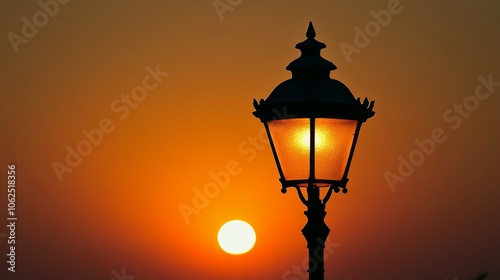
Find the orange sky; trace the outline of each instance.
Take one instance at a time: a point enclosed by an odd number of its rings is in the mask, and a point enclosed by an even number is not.
[[[46,1],[45,11],[37,1],[0,3],[1,31],[1,115],[0,165],[6,175],[9,163],[16,163],[17,186],[16,273],[6,272],[6,219],[7,176],[3,174],[0,196],[0,274],[2,279],[111,279],[124,270],[137,279],[301,279],[302,263],[308,254],[300,231],[305,223],[304,208],[294,191],[281,195],[276,167],[260,122],[252,116],[252,98],[266,98],[275,86],[292,76],[284,67],[300,55],[294,44],[304,40],[308,22],[313,20],[318,40],[328,45],[321,55],[339,67],[330,76],[345,83],[356,97],[375,99],[376,116],[363,125],[349,175],[348,195],[335,194],[327,205],[330,254],[326,262],[326,279],[468,279],[488,270],[494,280],[500,273],[498,237],[500,233],[498,173],[500,110],[499,4],[494,1],[458,1],[439,3],[428,1],[184,1]],[[258,241],[250,253],[238,256],[226,255],[217,245],[217,231],[226,221],[239,218],[254,225]],[[72,150],[86,154],[79,159],[68,154]],[[188,206],[196,211],[186,216],[180,212]],[[400,167],[402,161],[408,161],[414,168]],[[209,194],[204,201],[197,192]],[[423,151],[417,143],[427,143]]]

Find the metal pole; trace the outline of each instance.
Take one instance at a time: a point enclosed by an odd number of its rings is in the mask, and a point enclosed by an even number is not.
[[[325,206],[319,197],[320,194],[318,186],[311,186],[307,188],[308,197],[307,204],[307,211],[303,212],[307,216],[308,220],[305,226],[302,230],[302,232],[307,242],[307,247],[309,251],[309,280],[324,280],[324,254],[325,242],[330,230],[324,221],[324,218],[326,214]]]

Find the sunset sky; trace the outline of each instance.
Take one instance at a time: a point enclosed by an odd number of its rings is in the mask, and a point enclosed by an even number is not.
[[[1,1],[0,6],[1,61],[0,144],[0,279],[52,279],[85,280],[235,279],[304,280],[307,249],[301,230],[306,223],[305,208],[293,190],[283,196],[274,160],[260,121],[253,116],[252,99],[266,98],[277,85],[292,76],[284,68],[301,54],[294,44],[303,41],[309,20],[313,22],[318,40],[328,45],[320,54],[338,67],[329,76],[346,84],[356,97],[375,99],[375,114],[362,128],[349,175],[348,194],[334,194],[328,203],[326,221],[331,230],[328,240],[325,279],[361,280],[372,279],[417,280],[468,279],[487,271],[492,279],[500,279],[500,181],[498,160],[500,156],[500,2],[492,0],[468,1],[379,0],[373,1],[297,1],[189,0],[177,1],[143,0],[73,1],[65,0]],[[235,219],[248,221],[254,228],[258,239],[250,253],[236,256],[225,253],[217,244],[217,232],[225,222]],[[16,165],[16,273],[7,271],[7,165]]]

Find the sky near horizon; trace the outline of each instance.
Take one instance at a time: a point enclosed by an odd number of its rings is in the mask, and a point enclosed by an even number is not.
[[[468,279],[487,271],[493,280],[500,276],[500,185],[498,159],[500,155],[500,53],[499,1],[419,1],[415,0],[337,1],[283,1],[206,0],[198,1],[121,0],[97,1],[42,0],[0,2],[1,93],[0,188],[0,279],[179,279],[305,279],[306,243],[300,231],[306,222],[305,209],[294,191],[281,195],[277,171],[261,122],[252,115],[252,99],[266,98],[277,85],[292,76],[284,68],[301,54],[294,45],[304,40],[308,22],[313,21],[317,40],[327,44],[321,55],[338,67],[329,76],[347,85],[355,96],[375,100],[375,116],[363,124],[349,175],[348,194],[334,194],[327,205],[326,222],[331,230],[327,243],[324,278],[352,280],[371,279]],[[257,235],[255,247],[247,254],[235,256],[224,253],[217,243],[217,231],[224,223],[237,218],[253,225]],[[16,167],[16,273],[8,272],[7,172],[10,164]]]

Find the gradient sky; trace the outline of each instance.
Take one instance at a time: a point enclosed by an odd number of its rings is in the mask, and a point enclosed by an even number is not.
[[[332,252],[326,261],[326,279],[469,279],[487,270],[494,280],[500,277],[499,219],[500,97],[500,26],[498,1],[229,1],[165,1],[156,0],[60,1],[47,15],[37,1],[4,1],[0,2],[1,96],[0,181],[0,274],[2,279],[122,279],[122,271],[138,280],[179,279],[304,279],[292,269],[301,267],[308,253],[300,230],[305,225],[304,207],[294,192],[281,195],[278,175],[267,140],[262,138],[262,124],[252,116],[252,98],[266,98],[275,86],[292,76],[284,67],[300,55],[294,44],[304,40],[308,21],[314,22],[318,40],[328,45],[321,55],[339,67],[330,76],[345,83],[356,97],[374,99],[376,115],[362,127],[349,178],[349,194],[335,194],[328,203],[326,220],[331,230],[328,242]],[[250,253],[235,257],[222,252],[217,243],[217,231],[227,220],[243,219],[255,227],[258,242]],[[7,164],[17,164],[17,213],[16,274],[6,272],[6,230]],[[79,162],[70,156],[71,168],[67,162],[68,148],[86,152]],[[435,147],[428,143],[426,154],[420,151],[417,142],[429,143],[434,134]],[[85,133],[97,136],[89,151]],[[181,215],[186,206],[196,210],[188,216]],[[204,201],[197,193],[209,190],[209,197]],[[58,176],[53,166],[68,168]],[[414,168],[398,167],[408,159]],[[35,17],[39,27],[29,29]],[[229,180],[217,182],[226,174]]]

